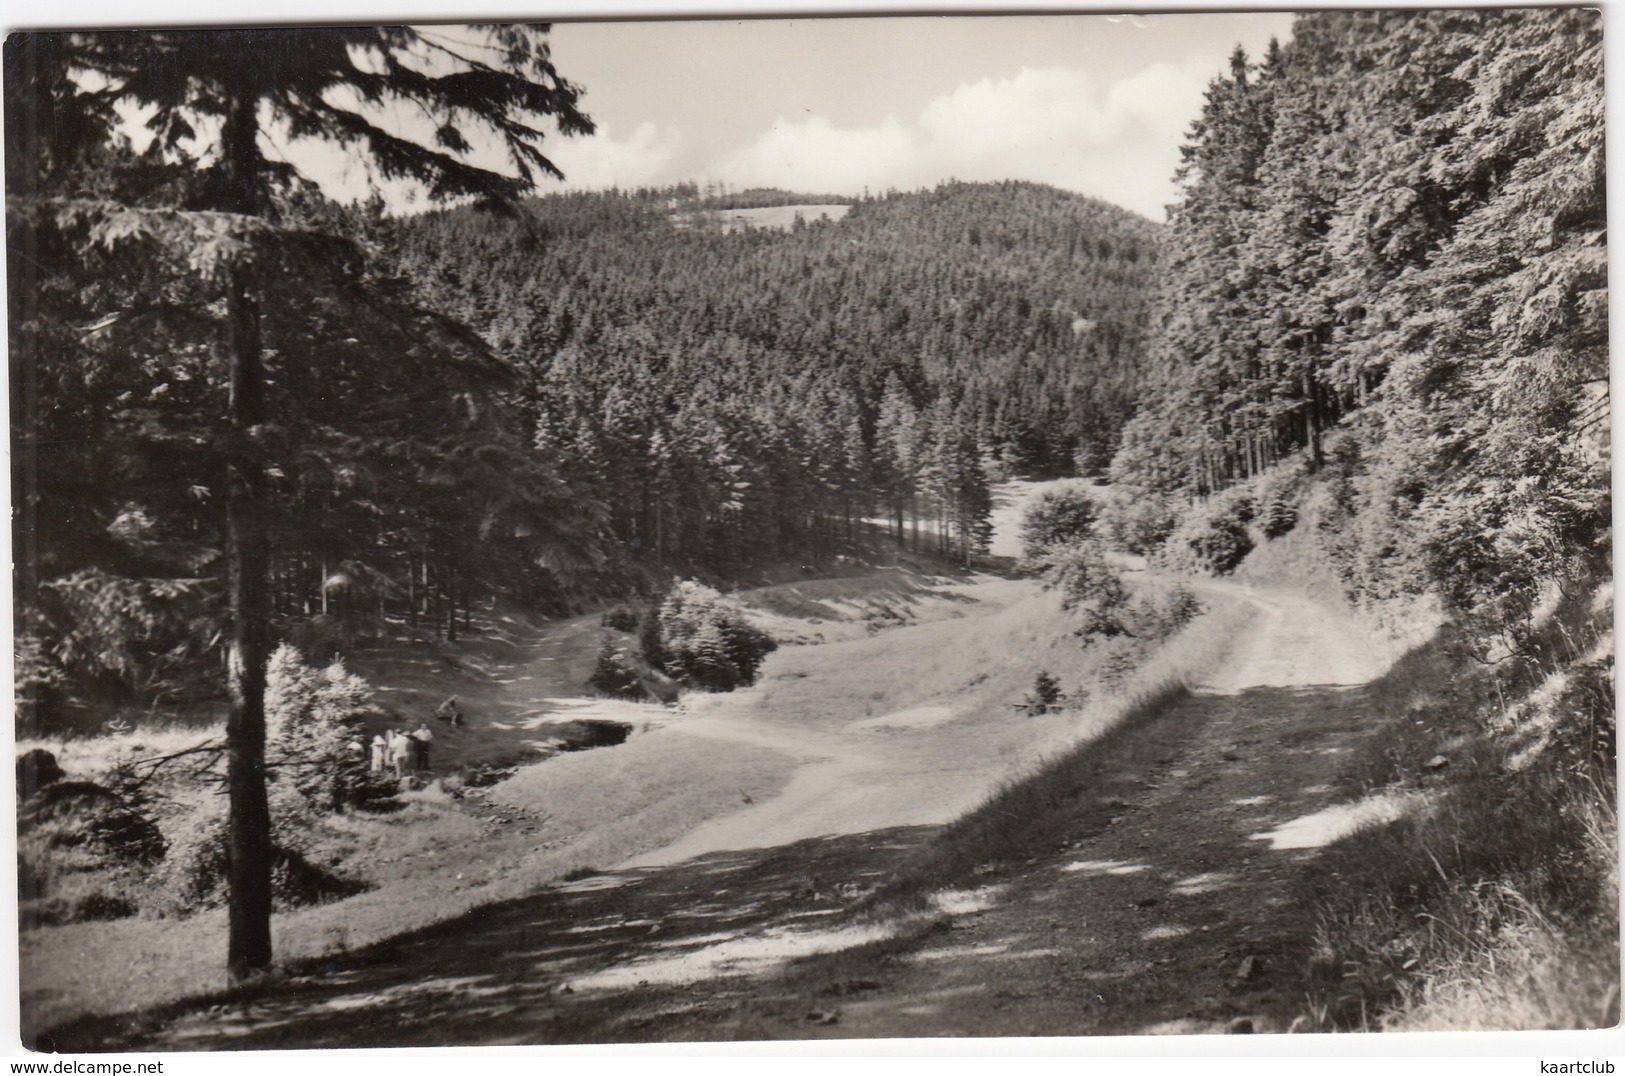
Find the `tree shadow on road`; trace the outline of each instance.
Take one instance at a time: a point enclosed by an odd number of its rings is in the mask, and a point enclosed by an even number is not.
[[[1363,691],[1311,687],[1254,689],[1227,696],[1188,696],[1085,750],[990,860],[985,851],[933,874],[928,889],[959,886],[979,907],[897,907],[848,916],[881,882],[943,852],[934,844],[945,827],[915,826],[704,856],[671,866],[595,874],[363,950],[312,961],[257,989],[133,1015],[82,1020],[37,1038],[39,1048],[72,1051],[486,1045],[954,1034],[1037,1035],[1223,1030],[1232,1019],[1259,1030],[1285,1030],[1303,996],[1297,986],[1312,931],[1310,867],[1320,848],[1355,826],[1391,820],[1353,810],[1337,779],[1354,747],[1372,732]]]
[[[880,927],[844,921],[840,913],[872,886],[888,864],[914,846],[933,828],[921,826],[810,840],[771,849],[716,853],[670,867],[595,874],[353,953],[337,954],[292,967],[285,977],[234,993],[133,1014],[82,1019],[35,1036],[31,1045],[45,1051],[210,1050],[479,1045],[658,1040],[661,1023],[680,1013],[686,1022],[728,1010],[728,992],[716,984],[803,955],[876,938]]]

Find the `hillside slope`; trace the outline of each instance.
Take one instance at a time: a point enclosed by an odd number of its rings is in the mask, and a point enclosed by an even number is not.
[[[797,197],[786,193],[775,206],[704,210],[680,189],[550,197],[536,201],[519,227],[460,210],[399,222],[387,232],[400,266],[427,302],[468,321],[517,364],[598,408],[609,381],[634,398],[650,391],[709,395],[710,387],[749,386],[754,405],[783,410],[778,393],[796,384],[817,389],[799,407],[830,405],[860,419],[866,444],[875,443],[877,412],[889,381],[901,387],[922,415],[940,403],[962,420],[959,428],[1037,468],[1067,468],[1081,446],[1103,462],[1134,399],[1159,226],[1101,201],[1029,183],[959,184],[859,201],[838,219],[807,220],[786,230],[726,227],[729,218],[753,215],[781,223]],[[698,213],[719,214],[709,228]]]

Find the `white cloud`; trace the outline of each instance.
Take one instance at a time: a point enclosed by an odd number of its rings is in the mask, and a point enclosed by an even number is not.
[[[710,176],[738,187],[773,186],[819,193],[855,193],[865,186],[884,186],[897,183],[893,177],[913,169],[919,155],[917,134],[889,117],[877,126],[862,128],[838,128],[820,114],[798,122],[776,121],[757,141],[710,168]]]
[[[780,119],[754,141],[715,164],[709,176],[742,187],[769,185],[813,192],[855,193],[866,186],[874,190],[927,186],[949,177],[965,180],[1030,179],[1101,197],[1161,220],[1163,206],[1173,199],[1171,176],[1178,159],[1179,135],[1200,110],[1203,90],[1214,73],[1206,63],[1158,63],[1109,84],[1073,67],[1024,68],[1013,77],[966,82],[929,102],[910,123],[890,118],[877,125],[844,128],[817,114],[793,121]]]
[[[670,164],[678,146],[680,136],[675,132],[662,132],[651,122],[642,122],[626,140],[615,140],[606,124],[600,125],[597,132],[589,137],[559,138],[544,145],[544,151],[566,176],[564,186],[571,189],[601,189],[616,186],[625,188],[656,184],[663,181],[662,173]]]

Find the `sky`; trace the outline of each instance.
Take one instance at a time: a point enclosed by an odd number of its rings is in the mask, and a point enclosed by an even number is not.
[[[1081,14],[1050,12],[1018,15],[978,13],[860,17],[840,14],[865,0],[823,0],[830,16],[714,20],[647,17],[670,9],[674,0],[566,0],[551,11],[553,59],[560,74],[584,89],[583,108],[598,125],[593,137],[550,138],[544,150],[568,178],[543,190],[664,185],[687,180],[739,189],[761,186],[845,196],[933,186],[945,180],[1032,180],[1099,197],[1160,221],[1175,194],[1172,178],[1184,134],[1201,110],[1204,87],[1224,71],[1236,44],[1256,58],[1273,38],[1290,38],[1290,13]],[[398,0],[374,10],[340,7],[358,0],[246,0],[231,16],[238,24],[352,21],[456,22],[449,0]],[[284,145],[279,150],[336,197],[360,197],[376,182],[362,164],[323,147]],[[131,9],[98,0],[53,0],[45,23],[43,0],[24,0],[37,9],[21,26],[127,25]],[[199,1],[151,0],[140,8],[145,25],[217,23],[223,12]],[[399,210],[422,205],[403,185],[383,183],[386,199]],[[521,15],[501,10],[506,0],[482,0],[484,19]],[[601,10],[617,15],[616,21],[589,21]]]
[[[1174,195],[1172,176],[1183,136],[1201,109],[1203,89],[1226,68],[1235,44],[1256,57],[1273,37],[1290,38],[1290,14],[1041,15],[558,23],[553,30],[553,58],[559,73],[585,89],[582,105],[599,127],[594,137],[550,140],[545,150],[565,173],[570,188],[658,185],[689,179],[743,189],[760,185],[841,196],[934,185],[944,180],[1027,179],[1097,196],[1160,221]]]

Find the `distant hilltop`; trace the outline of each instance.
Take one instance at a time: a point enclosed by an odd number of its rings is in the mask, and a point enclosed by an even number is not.
[[[703,218],[719,221],[724,232],[761,228],[790,231],[798,219],[806,223],[842,220],[853,207],[849,204],[799,204],[743,208],[702,209],[674,213],[672,219],[681,226],[691,226]]]

